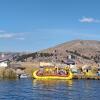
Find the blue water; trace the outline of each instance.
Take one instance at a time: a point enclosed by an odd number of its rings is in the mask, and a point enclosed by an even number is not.
[[[0,100],[100,100],[100,80],[71,80],[67,81],[63,80],[64,81],[60,80],[39,80],[25,79],[22,79],[18,80],[0,80]]]

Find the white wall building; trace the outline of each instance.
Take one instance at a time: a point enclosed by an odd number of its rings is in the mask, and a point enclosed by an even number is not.
[[[6,56],[4,56],[6,55],[2,53],[0,56],[0,68],[3,67],[4,68],[8,66],[8,60]]]
[[[8,61],[6,60],[1,60],[0,63],[0,68],[3,67],[4,68],[8,66]]]

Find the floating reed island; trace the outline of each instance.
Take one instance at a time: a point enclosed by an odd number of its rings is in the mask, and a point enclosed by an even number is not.
[[[38,69],[40,74],[41,75],[37,75],[43,77],[41,78],[45,77],[45,79],[48,75],[48,77],[53,75],[54,76],[55,75],[61,77],[66,76],[66,73],[68,70],[71,71],[71,72],[73,76],[71,79],[95,79],[99,80],[100,78],[100,68],[98,67],[91,66],[87,65],[85,65],[81,67],[76,66],[73,62],[70,62],[74,64],[73,65],[71,64],[67,65],[58,63],[54,65],[52,63],[48,63],[42,62],[40,64],[40,69]],[[33,75],[34,77],[34,74]]]
[[[41,62],[41,63],[39,62],[35,63],[31,62],[33,63],[29,62],[20,62],[20,64],[16,63],[18,64],[12,64],[12,65],[11,67],[11,63],[9,67],[4,68],[0,68],[0,79],[14,79],[18,78],[18,75],[20,75],[24,73],[27,75],[28,75],[29,79],[30,78],[34,77],[32,76],[34,71],[39,70],[39,66],[45,66],[46,69],[48,66],[53,69],[55,69],[56,66],[56,70],[58,66],[58,72],[63,71],[63,68],[65,68],[65,70],[68,69],[70,69],[73,75],[73,78],[71,79],[95,79],[99,80],[100,78],[100,68],[98,67],[91,66],[87,65],[81,66],[83,67],[78,67],[78,65],[76,65],[72,62],[69,63],[69,61],[68,63],[69,65],[57,63],[53,64],[50,62]],[[54,75],[53,71],[49,70],[44,70],[47,71],[46,74],[49,73],[51,73],[51,71]],[[73,63],[73,65],[71,64],[70,63]]]
[[[74,74],[73,79],[80,79],[93,80],[100,80],[100,76],[92,76],[80,75],[75,75]]]

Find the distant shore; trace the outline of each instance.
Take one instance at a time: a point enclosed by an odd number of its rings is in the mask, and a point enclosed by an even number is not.
[[[19,74],[21,74],[26,73],[24,74],[28,75],[28,77],[32,78],[32,74],[35,70],[39,69],[40,64],[39,66],[39,64],[41,63],[37,62],[20,62],[18,63],[22,65],[21,66],[25,68],[22,73]],[[14,68],[6,67],[8,68],[0,68],[0,78],[3,79],[14,79],[18,78],[17,75],[18,74]],[[100,76],[97,75],[97,69],[93,68],[95,69],[89,70],[92,72],[88,73],[83,74],[85,73],[83,72],[81,72],[77,74],[75,74],[77,73],[73,74],[73,79],[95,79],[99,80],[100,78]],[[82,69],[79,67],[78,71],[79,71]]]

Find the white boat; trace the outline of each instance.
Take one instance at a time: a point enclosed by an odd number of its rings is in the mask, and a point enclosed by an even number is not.
[[[20,78],[28,78],[27,74],[22,74],[21,73]]]

